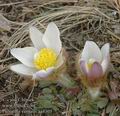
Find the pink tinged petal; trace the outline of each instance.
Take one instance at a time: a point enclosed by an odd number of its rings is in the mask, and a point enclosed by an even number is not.
[[[34,57],[34,55],[37,51],[35,48],[31,47],[27,47],[23,48],[14,48],[10,50],[11,54],[20,61],[20,62],[29,67],[34,67],[33,61]]]
[[[102,65],[103,73],[106,73],[107,70],[110,62],[110,54],[109,56],[110,48],[110,44],[108,43],[104,45],[101,49],[103,59],[101,65]]]
[[[88,74],[88,68],[86,62],[83,60],[80,61],[80,67],[82,72],[86,77]]]
[[[18,74],[28,76],[32,76],[37,70],[33,68],[30,68],[22,64],[18,64],[10,66],[10,69],[14,72]]]
[[[102,67],[98,62],[94,62],[91,69],[89,69],[88,76],[88,78],[92,79],[97,78],[99,78],[103,76],[103,72]]]
[[[82,52],[81,59],[87,61],[87,63],[89,59],[94,59],[96,61],[100,62],[102,59],[101,51],[100,50],[96,43],[92,41],[86,41],[84,48]]]
[[[32,27],[29,28],[30,36],[30,37],[35,48],[39,49],[38,50],[45,47],[45,46],[42,40],[43,35],[37,28],[32,26]]]
[[[43,70],[37,71],[37,72],[33,74],[33,79],[45,78],[49,76],[54,70],[56,68],[53,67],[51,67],[45,70]]]
[[[55,51],[58,56],[61,50],[62,46],[62,44],[60,38],[60,33],[58,28],[55,23],[51,22],[52,23],[49,23],[46,30],[44,35],[43,36],[43,41],[47,48],[51,48]]]
[[[98,62],[94,62],[91,69],[89,69],[86,62],[82,60],[80,62],[80,67],[83,74],[90,79],[102,77],[103,75],[102,67],[101,66]]]

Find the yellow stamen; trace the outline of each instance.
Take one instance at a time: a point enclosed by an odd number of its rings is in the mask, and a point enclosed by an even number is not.
[[[91,58],[91,60],[90,58],[87,64],[89,70],[90,69],[91,69],[93,64],[95,61],[95,60]]]
[[[49,48],[44,48],[42,49],[37,53],[35,57],[34,62],[36,68],[41,70],[44,69],[44,70],[48,68],[48,67],[52,67],[55,66],[57,57],[56,53],[51,49]]]

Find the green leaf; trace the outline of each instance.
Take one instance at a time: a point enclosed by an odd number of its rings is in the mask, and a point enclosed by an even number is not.
[[[97,107],[101,108],[101,109],[105,107],[107,105],[108,101],[108,99],[106,98],[100,98],[100,99],[97,103]]]
[[[46,81],[42,80],[40,81],[39,82],[39,87],[44,88],[49,86],[54,83],[50,81]]]
[[[113,111],[115,107],[115,104],[111,103],[107,106],[106,111],[106,113],[109,113]]]
[[[100,116],[100,114],[98,113],[89,113],[85,116]]]
[[[68,75],[62,74],[59,79],[58,82],[60,83],[65,87],[70,88],[75,86],[75,81],[71,79]]]
[[[44,88],[42,91],[43,94],[48,94],[52,93],[52,90],[48,88]]]

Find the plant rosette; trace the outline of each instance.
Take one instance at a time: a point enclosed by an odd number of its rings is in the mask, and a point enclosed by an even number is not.
[[[12,48],[10,51],[11,54],[17,59],[21,62],[21,63],[13,65],[10,66],[10,69],[18,74],[23,75],[23,76],[32,78],[34,80],[57,80],[59,76],[59,74],[65,71],[66,67],[65,63],[66,61],[65,55],[65,51],[62,47],[62,43],[60,39],[60,32],[58,28],[55,23],[51,22],[52,23],[49,23],[46,30],[44,34],[41,32],[35,27],[31,26],[29,29],[30,37],[32,42],[34,46],[32,47],[16,48]]]
[[[99,48],[95,42],[91,41],[86,41],[84,48],[82,52],[78,57],[77,63],[78,75],[80,76],[81,80],[81,81],[85,87],[87,87],[89,92],[91,96],[98,96],[100,89],[106,84],[107,80],[107,74],[110,61],[110,57],[109,52],[110,47],[109,43],[107,43],[104,45],[103,45],[101,49]]]

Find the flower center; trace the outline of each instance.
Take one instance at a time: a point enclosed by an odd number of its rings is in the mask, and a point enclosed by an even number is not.
[[[95,60],[91,58],[91,60],[90,58],[87,64],[89,70],[90,69],[91,69],[93,64],[95,61]]]
[[[44,69],[44,70],[48,68],[49,67],[55,66],[57,57],[56,53],[51,49],[49,48],[44,48],[40,50],[35,56],[34,60],[34,64],[36,68],[41,70]]]

